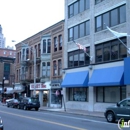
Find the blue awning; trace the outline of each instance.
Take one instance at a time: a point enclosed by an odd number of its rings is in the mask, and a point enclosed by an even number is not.
[[[115,67],[107,68],[93,70],[95,71],[93,73],[88,84],[90,86],[111,86],[124,85],[124,66],[117,66],[119,67]]]
[[[66,73],[65,77],[61,85],[61,87],[87,87],[88,85],[88,81],[89,75],[88,71],[82,71],[78,72]]]

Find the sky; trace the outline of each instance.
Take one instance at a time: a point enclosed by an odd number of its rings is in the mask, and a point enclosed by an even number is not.
[[[0,0],[0,23],[2,27],[3,31],[2,31],[4,36],[6,39],[6,47],[9,46],[14,46],[18,43],[35,34],[41,31],[58,22],[64,19],[64,0]],[[12,42],[13,39],[16,42]]]

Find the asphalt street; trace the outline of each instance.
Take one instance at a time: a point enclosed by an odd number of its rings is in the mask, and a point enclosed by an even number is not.
[[[65,113],[52,112],[44,111],[37,111],[33,110],[27,111],[19,109],[12,108],[8,108],[5,106],[0,106],[0,116],[2,117],[4,126],[4,130],[119,130],[117,123],[107,123],[105,118],[93,117],[89,116],[77,115]]]

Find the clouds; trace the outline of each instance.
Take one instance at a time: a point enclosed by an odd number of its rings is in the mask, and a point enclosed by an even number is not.
[[[14,44],[11,43],[11,40],[16,40],[16,42],[15,44],[31,36],[48,27],[64,19],[64,0],[0,0],[1,5],[0,12],[0,24],[1,24],[3,29],[3,33],[6,38],[6,45]]]

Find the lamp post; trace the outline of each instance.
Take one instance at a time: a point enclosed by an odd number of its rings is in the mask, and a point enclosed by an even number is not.
[[[34,56],[34,93],[33,94],[35,98],[36,95],[36,50],[33,46]]]
[[[4,85],[5,77],[3,77],[2,84],[2,101],[3,103],[4,95]]]

